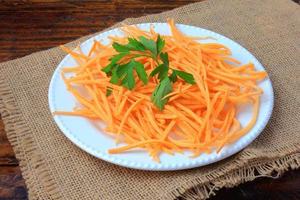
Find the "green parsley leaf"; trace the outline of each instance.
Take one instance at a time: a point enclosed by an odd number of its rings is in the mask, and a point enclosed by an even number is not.
[[[166,65],[168,68],[169,66],[169,61],[168,54],[166,53],[161,53],[160,56],[161,59],[165,66]]]
[[[155,68],[150,74],[150,77],[152,77],[156,75],[157,73],[158,75],[158,79],[161,80],[168,75],[168,69],[169,71],[168,67],[167,67],[163,64],[161,64]]]
[[[141,79],[144,84],[147,84],[148,82],[148,77],[143,64],[139,62],[135,61],[134,60],[135,65],[135,69],[139,78]]]
[[[115,50],[120,53],[122,53],[132,51],[145,51],[145,48],[143,44],[134,38],[128,38],[128,44],[124,45],[120,44],[116,42],[115,41],[112,45]]]
[[[148,82],[148,77],[146,72],[142,63],[138,62],[133,59],[130,59],[132,60],[128,63],[123,65],[118,65],[120,66],[116,69],[116,73],[119,79],[123,80],[126,75],[126,73],[130,70],[136,69],[135,70],[138,76],[142,81],[145,84],[149,83]]]
[[[110,64],[109,64],[105,67],[101,69],[101,70],[107,74],[107,75],[111,75],[111,71],[114,70],[112,69],[116,67],[116,64],[111,62]]]
[[[160,53],[160,57],[163,63],[164,64],[161,64],[154,69],[150,74],[150,76],[154,76],[154,75],[158,74],[158,79],[161,80],[165,78],[168,74],[169,69],[169,65],[168,54],[166,53]]]
[[[118,78],[121,82],[122,85],[127,88],[131,90],[135,86],[135,82],[133,72],[134,67],[133,58],[130,62],[123,65],[118,65],[120,66],[116,69],[116,73],[118,77]]]
[[[127,70],[127,67],[129,63],[127,63],[123,65],[119,65],[116,71],[117,75],[120,79],[122,79]]]
[[[133,58],[130,62],[124,65],[123,66],[124,71],[121,72],[124,74],[121,74],[122,77],[119,76],[120,79],[121,77],[121,81],[122,85],[130,90],[132,90],[133,89],[135,85],[135,81],[133,72],[134,66],[134,62]]]
[[[193,75],[189,73],[183,71],[177,70],[173,70],[173,72],[175,72],[177,76],[178,76],[186,82],[191,84],[195,84],[195,81]]]
[[[164,69],[162,68],[166,67],[162,64],[161,64],[157,66],[150,74],[151,77],[155,76],[157,74],[162,70]]]
[[[111,63],[110,63],[105,67],[101,70],[107,74],[112,72],[110,71],[112,71],[114,67],[116,67],[118,61],[119,61],[124,57],[130,53],[128,52],[125,52],[115,55],[110,59]]]
[[[118,52],[122,53],[123,52],[129,52],[130,50],[130,48],[125,45],[120,44],[116,42],[115,41],[112,45],[114,49]]]
[[[173,83],[177,81],[177,76],[175,71],[173,70],[172,74],[169,76],[169,78]]]
[[[116,63],[122,59],[124,57],[130,53],[128,52],[124,52],[113,56],[110,60],[112,63]]]
[[[110,83],[117,84],[118,84],[119,80],[119,78],[117,74],[117,68],[114,68],[112,71],[112,75],[110,81]],[[110,96],[112,92],[112,88],[108,87],[108,89],[106,91],[106,96]]]
[[[112,75],[110,81],[111,82],[109,83],[118,84],[119,80],[119,78],[117,74],[117,68],[113,68],[115,69],[112,71]]]
[[[163,110],[164,107],[167,102],[168,102],[169,98],[166,98],[164,99],[165,96],[171,92],[172,92],[172,84],[169,78],[167,77],[165,77],[156,87],[153,93],[152,94],[151,99],[154,104],[161,110]]]
[[[158,75],[158,79],[161,80],[165,78],[166,77],[167,77],[169,69],[166,65],[163,64],[163,68],[161,70]]]
[[[145,48],[146,49],[150,51],[154,56],[155,58],[157,55],[157,51],[156,42],[143,36],[141,36],[139,37],[140,41]]]
[[[128,71],[125,76],[123,80],[122,81],[122,85],[130,90],[132,90],[133,89],[135,85],[135,81],[134,77],[133,70],[128,70]]]
[[[164,47],[165,45],[165,40],[163,40],[160,36],[159,34],[156,42],[157,50],[157,55],[159,55]]]
[[[145,51],[145,48],[142,43],[137,40],[134,38],[128,38],[129,43],[126,45],[130,50],[139,51]]]
[[[106,91],[106,96],[110,96],[112,92],[112,89],[110,88],[109,87]]]

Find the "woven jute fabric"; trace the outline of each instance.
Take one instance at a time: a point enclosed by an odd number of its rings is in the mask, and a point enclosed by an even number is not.
[[[131,24],[143,22],[165,22],[167,18],[174,18],[176,22],[206,28],[224,35],[236,41],[245,47],[259,59],[268,72],[273,84],[275,92],[275,104],[272,118],[263,132],[252,144],[237,154],[220,162],[208,166],[187,170],[168,172],[153,172],[128,169],[111,164],[89,155],[71,143],[59,130],[53,120],[48,107],[48,100],[47,96],[49,83],[54,70],[66,54],[58,48],[54,48],[11,61],[0,64],[0,110],[7,135],[13,147],[27,185],[30,199],[59,199],[74,200],[99,199],[103,200],[162,199],[170,200],[180,197],[187,199],[205,199],[223,187],[231,187],[243,182],[252,180],[262,176],[277,176],[290,169],[297,169],[300,165],[300,50],[300,9],[298,5],[290,0],[211,0],[193,4],[163,13],[132,19],[125,19],[125,23]],[[74,46],[88,38],[87,36],[67,45]]]

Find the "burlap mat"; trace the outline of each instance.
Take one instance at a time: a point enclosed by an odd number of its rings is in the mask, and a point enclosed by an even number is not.
[[[172,172],[155,172],[132,170],[116,166],[92,157],[75,146],[61,133],[53,120],[48,108],[47,92],[50,79],[54,70],[65,55],[58,47],[0,64],[0,110],[5,126],[8,137],[20,162],[21,169],[27,185],[30,199],[64,199],[68,200],[101,199],[127,200],[138,199],[173,199],[180,196],[189,199],[195,199],[206,198],[222,187],[231,187],[245,181],[249,181],[261,176],[276,176],[289,169],[294,169],[300,167],[300,87],[300,36],[300,13],[299,6],[290,0],[253,0],[249,1],[229,0],[212,0],[186,6],[169,12],[133,19],[126,19],[125,23],[131,23],[164,21],[169,17],[175,18],[176,22],[203,27],[225,35],[240,43],[248,49],[260,60],[267,70],[272,80],[275,91],[275,106],[272,118],[270,122],[259,138],[244,150],[228,159],[209,166],[188,170]],[[69,44],[73,47],[78,41]]]

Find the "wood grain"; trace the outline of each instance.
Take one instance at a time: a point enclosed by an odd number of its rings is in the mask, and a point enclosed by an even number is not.
[[[26,200],[27,198],[27,191],[24,180],[23,180],[19,167],[17,166],[11,167],[13,166],[8,167],[2,166],[0,168],[0,200]]]
[[[113,0],[111,1],[103,1],[82,3],[78,1],[70,2],[40,3],[26,2],[20,2],[12,3],[9,1],[0,4],[0,16],[1,22],[0,37],[0,59],[3,61],[26,55],[33,52],[42,50],[62,44],[84,35],[90,34],[108,27],[119,21],[129,17],[136,17],[152,13],[157,13],[165,10],[169,10],[193,2],[197,0],[158,1],[136,0],[138,1],[128,0],[121,1],[119,0]]]
[[[165,11],[197,1],[198,0],[156,0],[152,1],[144,0],[123,0],[77,1],[41,0],[21,0],[23,1],[0,0],[0,62],[9,60],[24,56],[37,51],[44,50],[65,43],[69,42],[79,37],[90,34],[108,27],[119,21],[129,17],[135,17]],[[213,199],[300,199],[300,170],[286,173],[282,178],[276,180],[263,178],[231,189],[222,189]],[[0,200],[27,200],[27,192],[24,180],[22,178],[18,163],[11,146],[8,141],[5,134],[3,122],[0,119]]]

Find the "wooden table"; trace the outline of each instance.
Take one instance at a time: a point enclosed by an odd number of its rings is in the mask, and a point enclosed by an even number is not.
[[[46,49],[71,41],[78,37],[93,33],[110,26],[117,22],[129,17],[136,17],[152,13],[158,13],[162,11],[169,10],[193,2],[197,0],[178,0],[174,1],[162,0],[149,1],[145,0],[116,0],[92,2],[78,1],[60,2],[56,0],[35,0],[29,1],[23,0],[21,1],[1,1],[0,8],[0,62],[9,60],[24,56],[30,53]],[[230,189],[222,189],[213,199],[300,199],[300,170],[287,172],[283,177],[276,179],[272,179],[262,178],[252,182],[243,184],[237,187]],[[0,200],[19,200],[27,199],[27,190],[16,159],[13,151],[6,137],[2,120],[0,118]]]

